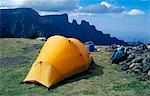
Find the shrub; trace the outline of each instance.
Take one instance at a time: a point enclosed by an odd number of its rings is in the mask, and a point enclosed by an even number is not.
[[[30,39],[34,39],[39,37],[39,33],[37,32],[32,32],[29,36]]]

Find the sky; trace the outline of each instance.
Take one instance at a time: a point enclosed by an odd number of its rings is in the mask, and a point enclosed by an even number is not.
[[[135,41],[150,42],[150,0],[5,0],[1,0],[0,3],[0,7],[1,9],[8,8],[16,8],[25,7],[32,8],[37,11],[38,11],[40,15],[56,14],[60,14],[67,13],[69,17],[69,22],[72,22],[73,19],[76,19],[79,25],[81,22],[81,20],[85,20],[89,22],[91,25],[95,25],[97,30],[99,30],[103,31],[103,33],[107,34],[109,33],[110,35],[126,41]]]

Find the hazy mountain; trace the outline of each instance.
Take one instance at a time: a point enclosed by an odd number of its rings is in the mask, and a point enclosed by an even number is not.
[[[58,35],[62,35],[68,37],[73,37],[83,41],[81,42],[92,41],[96,44],[122,44],[126,45],[127,43],[114,37],[113,38],[108,34],[104,34],[100,31],[96,30],[95,26],[93,25],[89,25],[88,21],[82,20],[80,25],[78,24],[77,24],[76,20],[73,20],[72,23],[68,22],[68,16],[67,14],[57,15],[52,15],[40,16],[37,12],[32,9],[28,8],[18,8],[16,9],[0,9],[0,37],[28,37],[34,32],[38,32],[40,36],[44,36],[47,37],[58,34]]]

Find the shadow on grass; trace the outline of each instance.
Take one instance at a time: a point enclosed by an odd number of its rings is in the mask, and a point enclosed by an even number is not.
[[[89,69],[85,71],[78,74],[72,76],[59,82],[59,83],[49,88],[49,89],[53,89],[60,86],[65,85],[65,84],[74,82],[84,79],[88,79],[95,76],[99,76],[103,74],[103,67],[95,64],[95,63],[91,65]]]

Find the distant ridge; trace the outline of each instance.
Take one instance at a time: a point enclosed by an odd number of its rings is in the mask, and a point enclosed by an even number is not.
[[[48,37],[54,35],[62,35],[68,37],[73,37],[83,41],[81,42],[92,41],[96,44],[108,45],[112,44],[116,44],[127,45],[127,43],[114,37],[110,37],[110,35],[108,34],[104,34],[100,31],[96,30],[95,26],[93,25],[89,25],[89,22],[88,22],[84,20],[81,21],[81,24],[77,24],[76,20],[73,20],[71,24],[68,20],[68,16],[67,14],[57,15],[50,15],[40,16],[37,12],[32,9],[28,8],[19,8],[15,9],[0,9],[0,36],[1,38],[6,37],[29,37],[29,35],[33,32],[38,32],[40,36]]]

